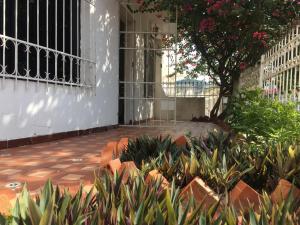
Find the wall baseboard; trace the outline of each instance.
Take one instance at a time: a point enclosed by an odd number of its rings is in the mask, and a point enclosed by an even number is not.
[[[111,125],[109,126],[99,127],[82,130],[71,131],[65,132],[57,133],[46,135],[37,136],[25,138],[17,139],[12,140],[0,141],[0,149],[5,149],[23,146],[48,142],[64,139],[68,138],[81,136],[108,131],[108,130],[115,129],[119,127],[119,125]]]

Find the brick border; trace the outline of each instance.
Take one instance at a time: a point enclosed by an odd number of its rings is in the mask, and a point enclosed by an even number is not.
[[[92,128],[84,130],[80,130],[64,132],[38,136],[25,138],[9,140],[4,141],[0,141],[0,150],[3,149],[7,149],[17,147],[34,144],[38,144],[48,142],[65,139],[68,138],[77,137],[91,134],[96,133],[104,132],[110,130],[115,129],[119,127],[119,125],[109,125],[111,126],[107,126]]]

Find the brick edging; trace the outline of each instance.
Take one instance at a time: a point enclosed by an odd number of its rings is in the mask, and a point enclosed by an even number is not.
[[[46,135],[37,136],[10,140],[0,141],[0,150],[3,149],[7,149],[17,147],[34,144],[38,144],[48,142],[65,139],[68,138],[77,137],[91,134],[96,133],[104,132],[109,130],[118,128],[120,126],[118,125],[111,125],[109,126],[97,127],[84,130],[78,130],[65,132],[57,133]]]

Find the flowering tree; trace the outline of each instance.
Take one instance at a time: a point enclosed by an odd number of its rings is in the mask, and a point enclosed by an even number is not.
[[[260,60],[262,54],[279,40],[287,31],[297,19],[300,11],[300,0],[142,0],[137,0],[141,5],[140,10],[154,12],[169,10],[173,13],[177,11],[178,17],[178,41],[180,57],[180,63],[177,69],[181,70],[189,68],[190,75],[195,76],[200,73],[209,75],[220,87],[219,97],[211,112],[211,117],[217,117],[222,97],[226,96],[228,97],[232,96],[234,89],[234,85],[238,80],[241,73],[246,68],[255,64]]]

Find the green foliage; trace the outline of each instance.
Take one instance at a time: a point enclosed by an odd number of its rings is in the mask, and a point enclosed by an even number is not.
[[[291,143],[294,141],[300,140],[300,113],[296,110],[296,106],[292,102],[282,103],[277,100],[271,100],[263,97],[261,92],[258,88],[257,90],[243,91],[236,97],[231,102],[228,107],[227,116],[227,121],[235,132],[241,133],[246,135],[248,140],[260,143],[268,141],[285,142]]]
[[[178,59],[179,65],[177,69],[179,73],[185,72],[194,77],[203,74],[210,76],[220,87],[220,97],[225,96],[231,97],[234,89],[234,84],[238,79],[242,71],[246,68],[255,65],[266,51],[276,44],[287,32],[291,27],[293,21],[299,19],[300,5],[298,0],[269,0],[263,1],[255,0],[212,0],[208,1],[190,0],[144,0],[139,2],[141,3],[140,11],[144,12],[148,11],[152,12],[157,11],[170,11],[173,19],[178,14],[178,36],[172,41],[178,41]],[[218,115],[218,107],[221,101],[217,101],[215,106],[211,113],[211,117]]]
[[[144,160],[149,160],[149,159],[158,157],[162,152],[171,152],[176,155],[177,153],[175,152],[180,151],[172,141],[170,137],[159,137],[151,138],[147,136],[143,136],[135,140],[130,140],[126,149],[126,151],[123,151],[121,156],[120,159],[122,162],[125,161],[134,161],[136,165],[140,168],[142,165]]]
[[[61,192],[58,187],[54,187],[51,182],[47,182],[37,199],[33,199],[25,188],[16,203],[11,216],[7,217],[0,215],[0,225],[41,225],[45,224],[50,225],[67,224],[88,225],[156,225],[172,225],[176,224],[181,225],[199,224],[203,225],[220,224],[236,225],[241,224],[271,224],[275,225],[288,224],[299,224],[299,202],[295,201],[290,193],[288,199],[279,204],[272,204],[268,195],[264,195],[259,211],[255,213],[252,208],[243,216],[230,206],[223,206],[222,211],[218,212],[219,203],[214,205],[207,209],[203,209],[203,204],[196,204],[191,197],[188,203],[182,204],[178,189],[173,185],[170,189],[164,190],[160,189],[160,180],[146,185],[142,176],[140,175],[134,178],[130,178],[127,184],[122,183],[123,175],[117,174],[113,177],[106,174],[103,178],[97,178],[93,189],[89,193],[84,192],[82,188],[73,196],[65,190]]]
[[[226,190],[230,190],[241,178],[261,193],[264,191],[271,193],[276,186],[279,179],[285,179],[296,184],[300,188],[300,147],[296,145],[294,146],[288,144],[268,143],[263,143],[257,144],[250,142],[242,136],[215,132],[217,133],[210,133],[208,139],[187,137],[188,143],[187,148],[177,148],[173,146],[172,148],[163,148],[155,153],[158,157],[153,157],[153,151],[148,154],[138,155],[139,146],[133,146],[140,143],[139,139],[131,142],[131,146],[122,154],[131,156],[128,160],[138,161],[134,157],[139,156],[139,162],[143,162],[140,166],[145,173],[156,168],[170,181],[174,181],[176,186],[182,188],[197,176],[201,177],[214,190],[219,194],[226,193]],[[142,146],[149,146],[151,143],[156,146],[162,145],[165,141],[158,139],[144,138]],[[153,144],[153,142],[158,142],[157,144]],[[146,140],[150,143],[146,144]]]

